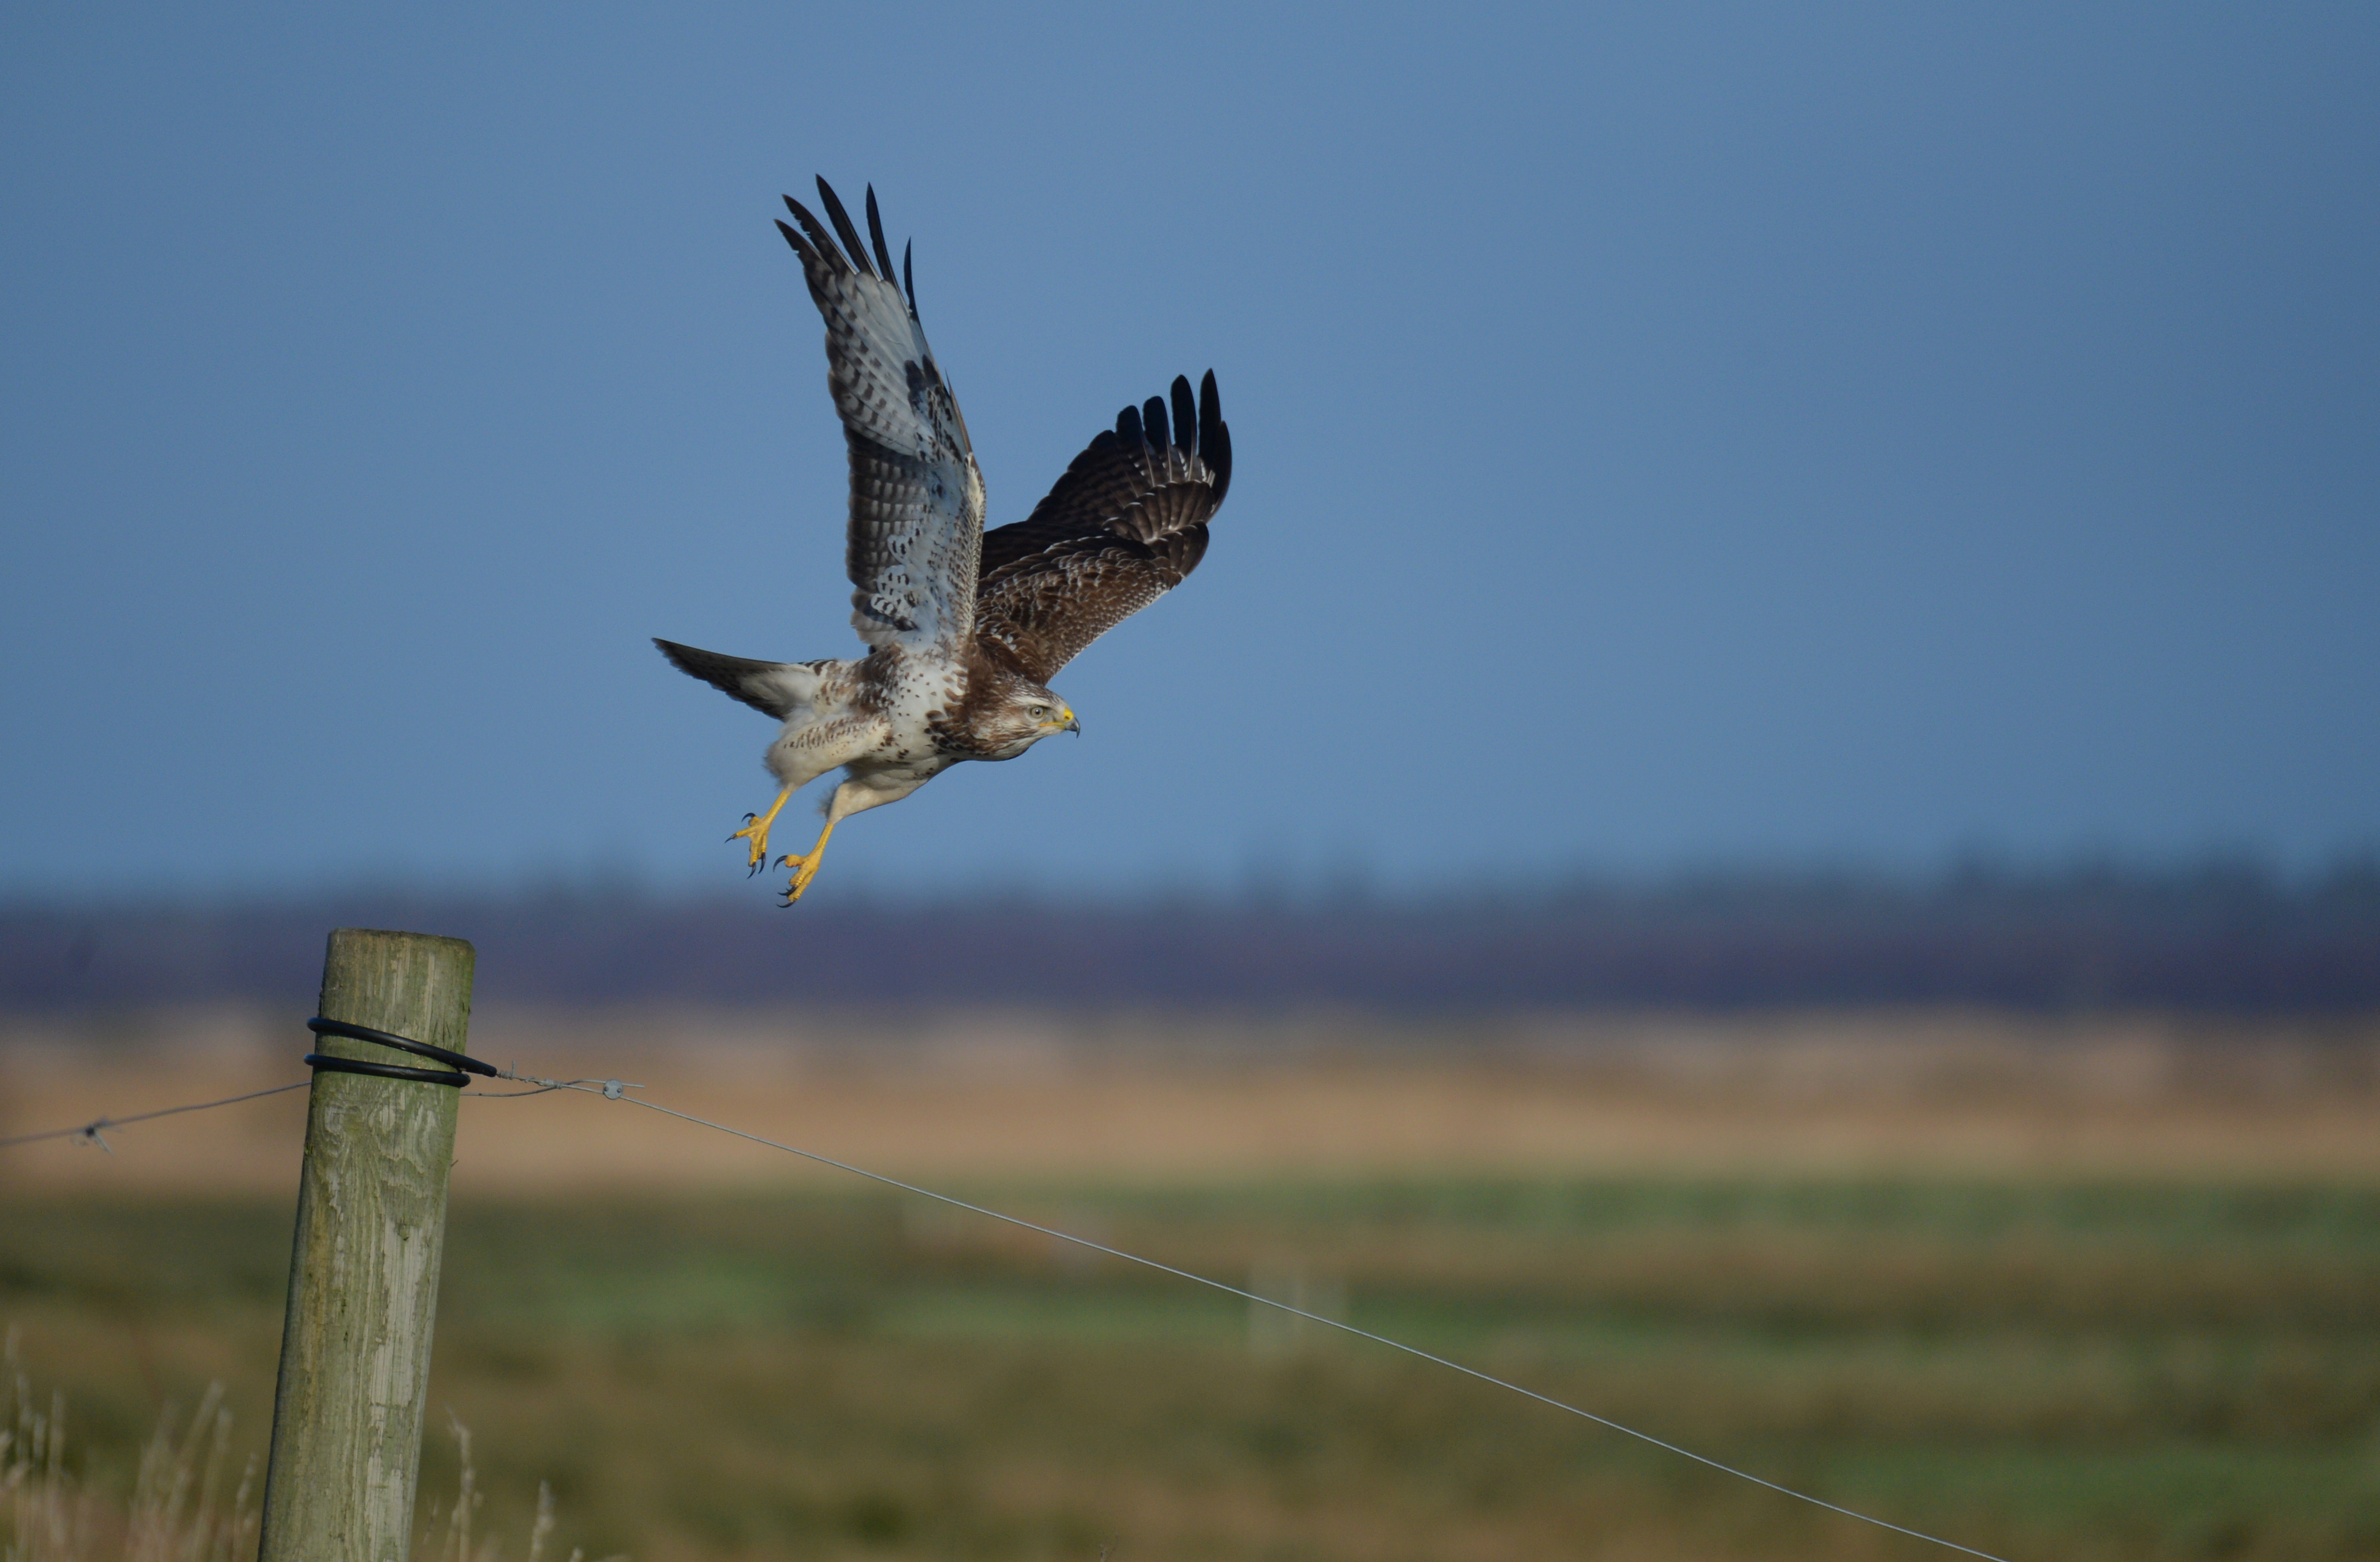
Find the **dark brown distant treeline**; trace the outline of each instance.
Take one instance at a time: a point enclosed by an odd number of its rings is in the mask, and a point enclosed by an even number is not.
[[[17,906],[0,910],[0,1008],[42,1010],[240,999],[302,1009],[312,1001],[324,932],[339,925],[394,926],[467,937],[478,944],[482,1000],[589,1004],[633,1000],[820,1004],[990,1002],[1038,1006],[1234,1008],[1318,1004],[1413,1009],[1953,1004],[2044,1009],[2122,1007],[2272,1011],[2380,1009],[2380,866],[2360,861],[2301,882],[2223,865],[2164,873],[2100,869],[2026,876],[1965,870],[1923,883],[1845,876],[1742,875],[1395,902],[1355,898],[1125,904],[1027,901],[899,906],[820,898],[785,911],[763,896],[669,902],[620,891],[478,897],[358,893],[205,908]]]

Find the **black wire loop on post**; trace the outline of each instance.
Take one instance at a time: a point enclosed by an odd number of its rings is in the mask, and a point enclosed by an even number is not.
[[[319,1035],[333,1035],[381,1045],[450,1065],[452,1069],[495,1078],[500,1072],[492,1064],[444,1048],[359,1024],[316,1016],[306,1021],[306,1027]],[[468,1084],[467,1072],[410,1067],[310,1052],[303,1061],[315,1070],[427,1083],[458,1088]]]

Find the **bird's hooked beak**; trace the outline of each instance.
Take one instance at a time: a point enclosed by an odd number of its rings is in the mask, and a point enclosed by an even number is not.
[[[1069,707],[1061,707],[1065,720],[1063,730],[1080,735],[1081,726],[1079,720]]]

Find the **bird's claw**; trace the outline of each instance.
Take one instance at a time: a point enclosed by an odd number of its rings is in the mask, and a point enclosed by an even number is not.
[[[747,814],[747,825],[726,839],[730,843],[740,838],[748,842],[747,878],[756,874],[768,865],[768,823],[759,819],[756,814]]]
[[[801,857],[783,855],[778,858],[776,866],[782,867],[791,865],[794,869],[790,883],[783,892],[783,899],[780,904],[789,908],[801,898],[818,871],[819,857],[823,854],[814,854],[809,856]]]

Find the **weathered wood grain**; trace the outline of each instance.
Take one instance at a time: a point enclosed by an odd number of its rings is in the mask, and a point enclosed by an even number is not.
[[[459,1093],[443,1085],[322,1072],[313,1085],[300,1180],[293,1261],[264,1500],[259,1562],[405,1562],[408,1552]],[[462,940],[410,933],[338,928],[329,936],[319,1013],[455,1050],[466,1049],[475,951]],[[314,1051],[418,1066],[423,1060],[371,1043],[322,1036]]]

